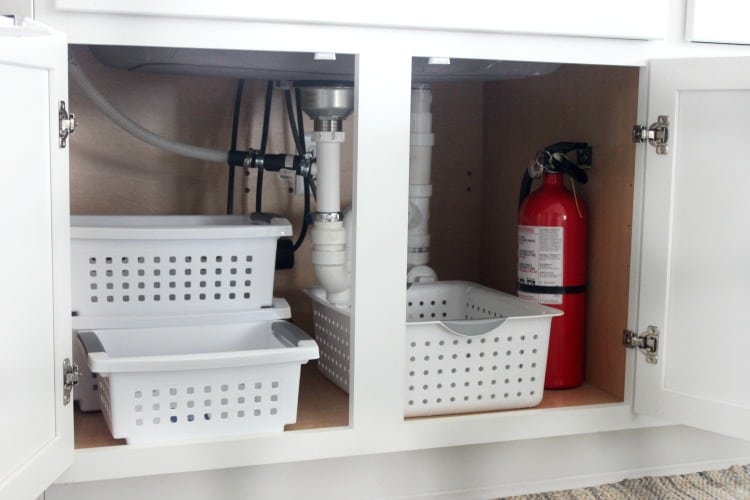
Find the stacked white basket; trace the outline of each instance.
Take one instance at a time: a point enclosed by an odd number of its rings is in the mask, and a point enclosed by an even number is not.
[[[507,294],[472,283],[456,281],[413,284],[407,291],[405,360],[406,364],[404,412],[406,417],[530,407],[537,405],[542,400],[551,318],[563,314],[558,310],[529,302]],[[319,369],[329,379],[348,393],[351,331],[349,310],[328,304],[322,289],[313,287],[306,292],[312,298],[316,339],[320,347]]]
[[[280,218],[237,216],[73,216],[71,225],[72,287],[74,354],[83,374],[75,392],[79,407],[85,411],[101,409],[114,437],[138,443],[191,438],[226,436],[283,430],[284,425],[296,421],[300,365],[318,357],[318,347],[308,335],[283,319],[291,317],[287,302],[272,296],[277,238],[291,234],[290,222]]]

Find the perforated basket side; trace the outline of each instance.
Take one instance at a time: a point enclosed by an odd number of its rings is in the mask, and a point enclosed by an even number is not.
[[[472,411],[483,411],[536,406],[542,399],[549,332],[550,317],[525,319],[510,318],[490,333],[474,337],[457,336],[435,323],[411,324],[407,327],[405,416],[421,416]]]
[[[192,438],[245,435],[262,432],[280,432],[286,424],[294,423],[296,419],[300,372],[300,363],[281,364],[211,370],[200,370],[173,372],[120,373],[110,375],[102,386],[102,411],[114,437],[127,439],[129,444],[136,444]]]
[[[74,239],[71,244],[72,258],[72,309],[80,316],[115,316],[120,315],[244,311],[272,305],[273,276],[276,242],[276,238],[255,238],[249,239],[197,240],[90,240]]]
[[[100,379],[97,375],[90,370],[84,349],[80,342],[77,335],[73,334],[73,358],[74,362],[79,368],[80,375],[79,381],[74,387],[74,398],[77,402],[79,409],[84,412],[97,411],[100,409],[99,387]]]
[[[467,282],[438,282],[416,285],[407,290],[406,373],[405,417],[422,416],[530,407],[539,404],[542,399],[551,319],[555,312],[550,309],[524,303],[519,298]],[[350,325],[348,313],[327,303],[312,291],[316,338],[322,351],[318,366],[323,374],[344,390],[348,390]],[[458,334],[445,326],[451,322],[468,322],[504,318],[490,324],[491,331],[481,334]],[[466,332],[477,331],[467,327]]]
[[[103,417],[110,431],[114,437],[118,437],[113,426],[112,417],[112,404],[111,406],[112,398],[110,388],[110,381],[109,377],[103,376],[98,378],[99,382],[98,386],[99,390],[99,406]]]
[[[513,317],[529,317],[544,316],[560,313],[553,309],[521,300],[517,297],[470,282],[455,281],[415,284],[407,290],[407,322],[416,322],[470,320],[474,320]]]
[[[464,315],[465,319],[486,319],[513,316],[514,312],[501,299],[499,292],[481,287],[474,286],[467,287],[465,295],[465,310]],[[519,300],[514,297],[514,300]]]
[[[438,283],[432,283],[415,285],[407,290],[407,301],[406,318],[407,322],[452,320],[463,319],[466,308],[466,286],[460,283]]]
[[[313,301],[313,314],[315,335],[320,351],[320,357],[318,361],[318,369],[330,380],[344,391],[349,392],[350,342],[351,337],[350,328],[350,316],[344,311],[318,301]]]

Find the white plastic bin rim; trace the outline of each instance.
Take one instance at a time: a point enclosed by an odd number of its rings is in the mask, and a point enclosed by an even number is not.
[[[114,215],[71,216],[71,239],[146,239],[153,240],[184,239],[202,239],[261,238],[291,236],[292,230],[290,222],[285,218],[262,214],[244,215],[140,215],[136,216]]]
[[[87,330],[77,332],[86,352],[91,371],[104,375],[110,373],[179,371],[276,364],[295,362],[302,364],[319,357],[318,346],[312,338],[298,327],[286,321],[263,321],[250,323],[152,328]]]
[[[459,297],[463,300],[469,297],[471,292],[480,292],[491,297],[492,301],[502,310],[502,318],[469,319],[448,317],[441,320],[429,318],[407,321],[407,324],[458,324],[468,322],[475,323],[479,322],[496,324],[498,319],[513,318],[532,318],[564,315],[562,311],[519,298],[519,297],[473,283],[462,281],[439,281],[428,283],[416,283],[407,288],[407,302],[418,300],[422,297],[434,298],[438,296],[450,295],[454,298]],[[342,308],[329,303],[325,300],[325,291],[320,287],[312,287],[305,290],[306,294],[314,301],[327,307],[334,308],[344,314],[350,315],[350,307]],[[405,315],[409,314],[405,310]]]
[[[282,320],[291,318],[291,309],[286,299],[274,297],[272,306],[254,310],[231,312],[188,313],[149,315],[136,315],[132,314],[116,316],[73,316],[72,321],[73,330],[92,329],[120,329],[162,327],[190,325],[215,325],[231,323],[249,323],[263,321]]]
[[[462,281],[438,281],[423,283],[415,283],[407,288],[407,301],[414,302],[423,298],[427,300],[441,296],[449,296],[453,298],[462,298],[468,302],[472,302],[472,296],[483,296],[485,300],[491,301],[502,312],[502,316],[506,318],[529,318],[553,316],[559,316],[564,313],[557,309],[519,298],[518,296],[492,289],[475,283]],[[443,321],[461,320],[462,318],[449,318]],[[430,322],[426,320],[411,321],[417,323]]]

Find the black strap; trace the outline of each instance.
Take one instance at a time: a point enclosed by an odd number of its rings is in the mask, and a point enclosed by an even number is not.
[[[587,285],[563,286],[542,286],[518,283],[518,290],[524,292],[540,294],[552,294],[556,295],[567,294],[577,294],[586,292]]]

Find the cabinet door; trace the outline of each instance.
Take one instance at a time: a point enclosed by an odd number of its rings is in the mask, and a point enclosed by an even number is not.
[[[652,146],[647,146],[646,160],[639,307],[639,332],[643,332],[651,325],[659,329],[657,363],[651,363],[641,354],[637,354],[635,411],[666,417],[672,421],[750,440],[750,223],[748,217],[749,162],[745,156],[750,130],[750,58],[655,61],[650,67],[648,109],[649,121],[656,122],[658,114],[669,116],[669,154],[659,155]]]
[[[688,0],[686,22],[686,38],[691,41],[700,42],[732,43],[739,44],[750,44],[750,33],[747,28],[747,20],[750,15],[750,4],[745,0]]]
[[[69,286],[68,172],[67,151],[58,147],[58,104],[67,94],[67,45],[64,37],[30,21],[19,28],[3,17],[0,29],[0,108],[2,112],[0,123],[0,168],[2,175],[0,187],[0,275],[2,282],[0,297],[0,394],[3,410],[0,414],[0,495],[2,499],[35,498],[72,463],[73,443],[72,405],[63,405],[63,358],[70,358],[71,344]]]

